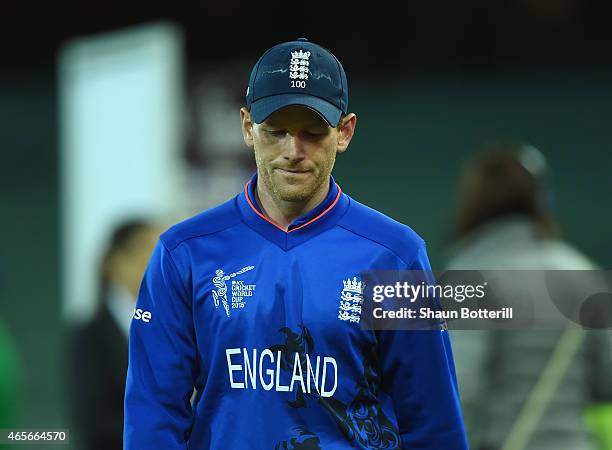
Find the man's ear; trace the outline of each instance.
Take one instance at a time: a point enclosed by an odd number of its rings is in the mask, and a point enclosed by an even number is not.
[[[349,144],[354,134],[357,120],[355,113],[351,113],[344,117],[341,123],[338,127],[339,133],[338,132],[337,151],[339,154],[347,150]]]
[[[240,110],[241,125],[242,129],[243,137],[245,143],[249,148],[253,148],[254,144],[253,143],[253,124],[250,113],[244,106]]]

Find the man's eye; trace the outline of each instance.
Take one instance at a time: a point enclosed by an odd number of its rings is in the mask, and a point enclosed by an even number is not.
[[[304,134],[309,137],[314,137],[312,138],[321,137],[323,136],[327,133],[321,132],[313,132],[305,131]]]
[[[283,130],[268,130],[267,133],[273,136],[279,137],[284,135],[287,132]]]

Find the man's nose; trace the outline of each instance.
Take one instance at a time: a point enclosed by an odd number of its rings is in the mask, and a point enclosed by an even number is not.
[[[287,145],[284,155],[285,159],[294,162],[299,162],[305,158],[305,152],[303,143],[299,136],[288,134]]]

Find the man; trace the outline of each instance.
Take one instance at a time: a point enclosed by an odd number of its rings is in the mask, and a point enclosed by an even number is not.
[[[356,126],[356,115],[348,112],[347,78],[340,62],[329,51],[303,38],[272,47],[254,64],[247,90],[247,107],[240,110],[244,141],[254,152],[258,171],[236,198],[173,227],[162,235],[142,283],[137,306],[143,313],[132,321],[125,406],[125,449],[317,449],[382,448],[466,449],[449,338],[446,331],[378,332],[363,330],[359,324],[363,286],[358,273],[370,269],[430,269],[424,243],[411,229],[355,201],[343,193],[331,176],[336,154],[347,150]],[[197,390],[192,407],[190,400],[193,388]]]
[[[160,232],[153,224],[141,219],[123,221],[114,229],[101,259],[99,274],[98,308],[92,319],[72,330],[70,344],[71,405],[74,423],[80,450],[104,450],[121,448],[123,433],[123,404],[128,351],[127,342],[130,320],[133,313],[140,282]]]

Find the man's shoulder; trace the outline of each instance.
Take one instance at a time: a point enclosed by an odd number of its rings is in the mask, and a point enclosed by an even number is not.
[[[235,203],[236,196],[226,202],[188,218],[172,226],[161,235],[160,238],[168,250],[172,250],[177,247],[180,243],[193,238],[210,235],[224,230],[238,224],[241,220]]]
[[[410,262],[419,248],[424,245],[424,240],[410,227],[386,215],[351,198],[351,203],[347,212],[339,222],[338,225],[359,236],[377,243],[391,250],[397,254],[406,262]]]

